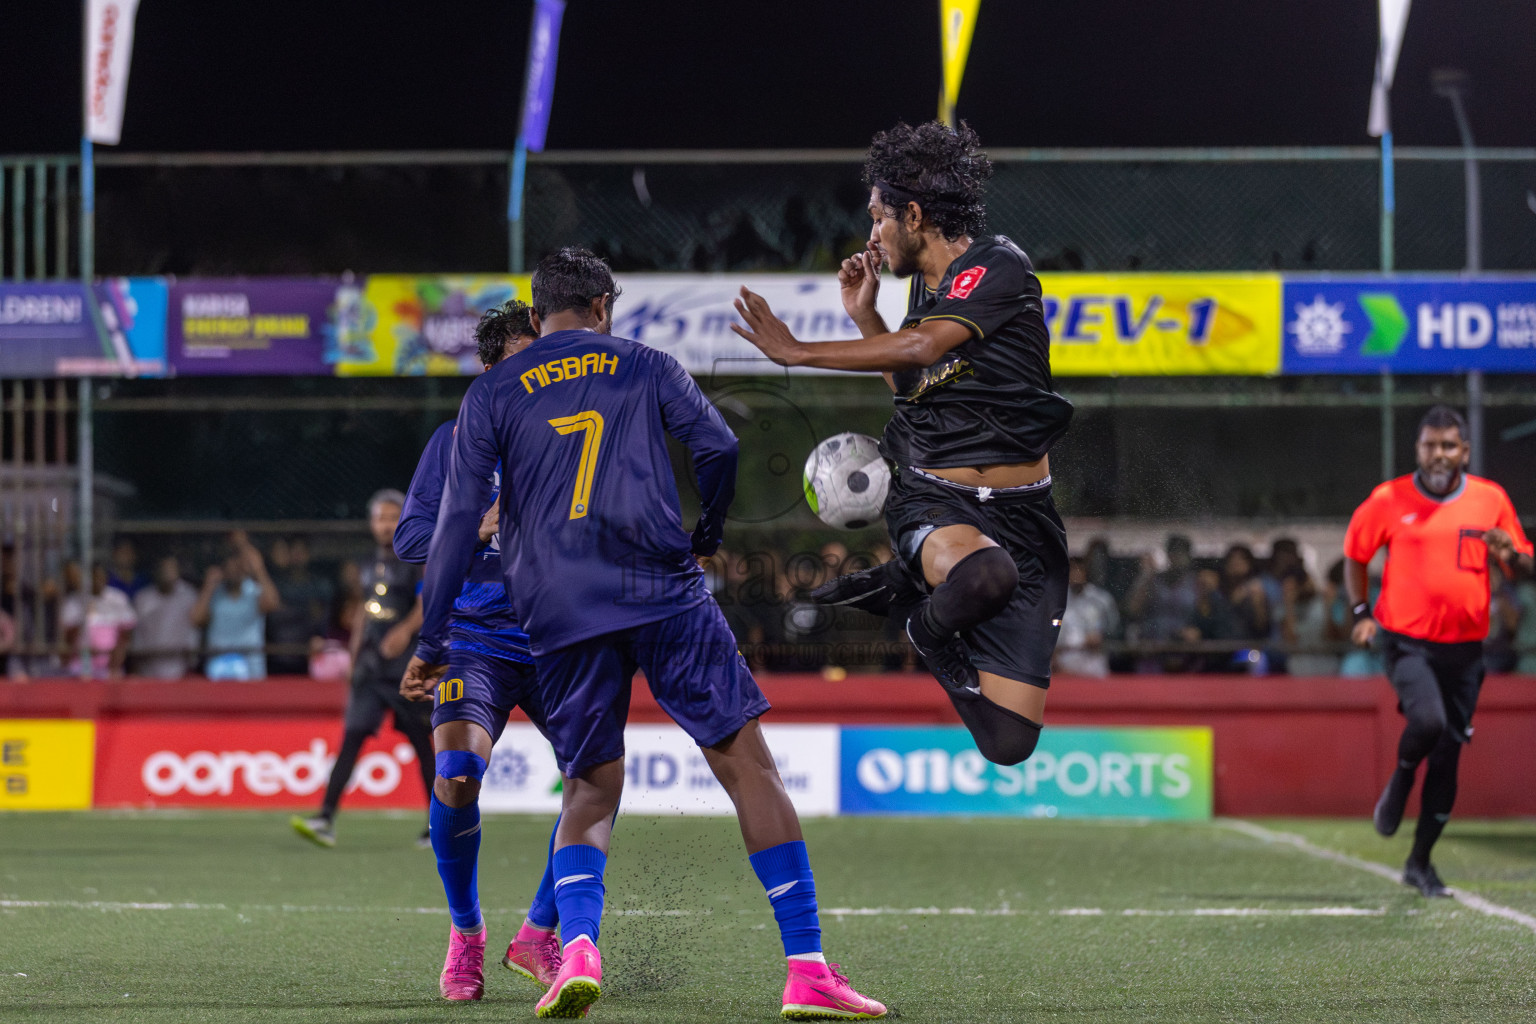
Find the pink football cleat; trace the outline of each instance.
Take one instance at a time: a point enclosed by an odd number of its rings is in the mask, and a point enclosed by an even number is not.
[[[546,989],[553,983],[559,972],[562,962],[561,946],[556,930],[542,931],[525,922],[508,948],[501,962],[505,967],[535,982]]]
[[[827,965],[811,961],[790,960],[781,1016],[791,1020],[870,1020],[884,1017],[887,1009],[882,1003],[864,996],[853,990],[847,977],[840,972],[838,964]]]
[[[572,1019],[584,1017],[588,1009],[601,996],[601,958],[598,950],[589,938],[580,937],[565,946],[559,971],[550,988],[536,1005],[535,1011],[538,1018]]]
[[[440,990],[443,998],[453,1001],[465,1001],[480,1000],[484,992],[484,957],[486,934],[484,928],[476,935],[465,935],[451,926],[449,947],[440,979]]]

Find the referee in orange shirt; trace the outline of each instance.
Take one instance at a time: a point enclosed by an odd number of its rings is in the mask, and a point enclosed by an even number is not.
[[[1460,749],[1472,735],[1471,721],[1484,675],[1482,644],[1489,631],[1489,558],[1498,559],[1507,575],[1533,573],[1532,549],[1506,493],[1497,483],[1465,474],[1470,452],[1464,418],[1448,406],[1435,406],[1421,420],[1416,447],[1418,471],[1379,485],[1353,515],[1345,538],[1346,583],[1355,618],[1352,637],[1357,646],[1369,646],[1378,636],[1389,676],[1407,723],[1399,741],[1397,766],[1373,813],[1375,829],[1385,837],[1397,832],[1420,762],[1427,761],[1414,843],[1402,879],[1428,897],[1450,895],[1430,861],[1430,852],[1449,818],[1455,800]],[[1367,565],[1383,545],[1389,549],[1381,593],[1374,611],[1367,602]]]

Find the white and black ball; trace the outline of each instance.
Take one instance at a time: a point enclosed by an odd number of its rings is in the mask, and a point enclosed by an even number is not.
[[[804,488],[807,501],[812,510],[823,522],[835,527],[854,530],[866,527],[879,520],[890,483],[890,470],[878,451],[878,442],[873,438],[859,433],[842,433],[824,440],[810,453],[804,468]]]

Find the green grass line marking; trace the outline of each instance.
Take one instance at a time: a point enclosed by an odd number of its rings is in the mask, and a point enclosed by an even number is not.
[[[1214,824],[1231,829],[1268,844],[1289,846],[1307,855],[1372,873],[1395,883],[1401,884],[1401,872],[1388,866],[1318,846],[1295,834],[1272,831],[1250,822],[1239,819],[1217,819]],[[1486,899],[1476,894],[1455,888],[1450,888],[1451,896],[1464,906],[1484,914],[1516,923],[1536,933],[1536,917]]]

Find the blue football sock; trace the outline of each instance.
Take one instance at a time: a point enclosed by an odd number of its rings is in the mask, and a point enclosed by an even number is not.
[[[448,902],[453,925],[462,931],[477,929],[482,923],[477,886],[478,853],[481,839],[481,820],[478,802],[459,808],[451,808],[441,802],[434,793],[429,804],[430,837]]]
[[[804,841],[793,841],[763,850],[748,857],[753,868],[765,888],[777,922],[786,956],[820,952],[822,947],[814,879]]]
[[[555,900],[554,851],[555,839],[560,820],[558,816],[550,834],[545,869],[527,915],[529,923],[541,929],[552,929],[558,922],[558,913]]]
[[[603,878],[607,856],[595,847],[587,845],[570,845],[554,851],[551,860],[554,875],[555,901],[560,925],[562,942],[567,943],[584,934],[596,943],[599,936],[599,925],[604,905],[605,889]]]

